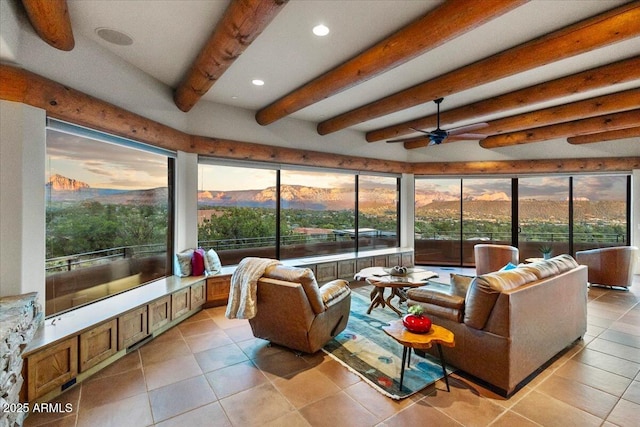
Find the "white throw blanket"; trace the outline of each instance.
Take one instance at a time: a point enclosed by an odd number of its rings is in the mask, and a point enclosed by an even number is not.
[[[252,257],[242,259],[232,276],[231,280],[230,293],[225,316],[230,319],[250,319],[256,316],[257,310],[257,281],[264,273],[267,268],[280,263],[280,261],[272,259]]]

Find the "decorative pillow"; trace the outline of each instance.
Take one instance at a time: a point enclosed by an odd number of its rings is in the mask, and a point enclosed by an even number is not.
[[[205,270],[205,265],[204,261],[205,257],[205,251],[201,248],[199,248],[194,251],[191,261],[192,269],[191,275],[196,276],[200,276],[204,274]]]
[[[451,274],[451,294],[454,295],[460,296],[464,298],[466,296],[468,288],[472,281],[474,277],[472,276],[468,276],[456,274]]]
[[[183,277],[190,276],[192,271],[192,267],[191,260],[194,252],[195,251],[191,249],[186,251],[176,254],[180,268],[180,276]]]
[[[517,265],[512,264],[514,263],[509,262],[509,263],[500,269],[500,271],[504,271],[511,270],[517,268]]]
[[[217,253],[212,249],[211,249],[205,253],[204,264],[205,262],[205,271],[209,274],[214,274],[220,272],[222,269],[221,261]]]

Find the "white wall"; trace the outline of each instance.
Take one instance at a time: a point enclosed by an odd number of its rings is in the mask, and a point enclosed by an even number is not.
[[[632,174],[632,191],[631,197],[632,201],[631,214],[631,245],[640,248],[640,170],[634,170]],[[635,266],[636,266],[635,274],[640,274],[640,251],[639,251]]]
[[[198,169],[198,156],[192,153],[178,152],[176,163],[176,182],[175,187],[176,191],[175,202],[176,207],[175,212],[176,219],[174,244],[176,252],[180,252],[197,246],[197,209]]]
[[[44,304],[45,278],[45,154],[45,111],[22,104],[0,100],[0,188],[0,296],[14,295],[37,291],[41,295],[39,301]]]
[[[414,200],[415,188],[414,174],[403,174],[401,180],[401,187],[400,210],[401,214],[400,221],[401,230],[400,241],[400,247],[414,247],[414,242],[415,234],[414,230],[415,202]]]

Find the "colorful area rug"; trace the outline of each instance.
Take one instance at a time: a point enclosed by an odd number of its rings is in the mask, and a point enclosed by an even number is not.
[[[395,399],[403,399],[423,389],[443,377],[441,365],[438,360],[429,356],[425,358],[415,355],[412,351],[410,367],[405,369],[402,391],[399,387],[403,346],[389,336],[381,329],[391,321],[397,320],[398,316],[387,308],[374,308],[370,315],[365,314],[370,303],[369,298],[353,290],[352,295],[351,311],[348,324],[345,330],[324,346],[324,351],[356,374],[382,394]]]

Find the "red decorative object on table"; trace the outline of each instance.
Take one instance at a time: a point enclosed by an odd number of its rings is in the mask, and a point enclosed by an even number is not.
[[[426,333],[430,331],[432,323],[428,317],[422,315],[408,314],[403,317],[402,321],[405,328],[411,332],[416,333]]]

